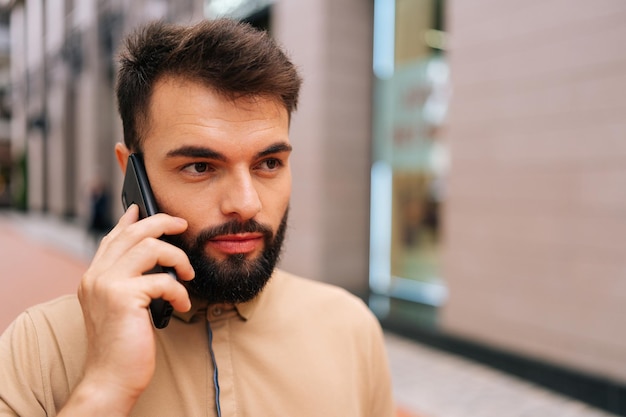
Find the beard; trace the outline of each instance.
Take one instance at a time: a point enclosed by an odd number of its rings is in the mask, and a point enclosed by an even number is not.
[[[252,300],[261,292],[270,278],[279,259],[285,235],[288,215],[287,209],[275,234],[268,226],[251,219],[243,223],[234,220],[215,227],[202,230],[196,237],[190,240],[182,235],[176,236],[168,236],[167,240],[185,251],[196,274],[195,279],[183,283],[190,294],[206,301],[210,304],[219,303],[240,303]],[[218,260],[206,254],[205,249],[207,242],[218,236],[239,233],[261,233],[263,237],[263,251],[255,258],[249,259],[246,254],[239,254],[229,255],[223,260]]]

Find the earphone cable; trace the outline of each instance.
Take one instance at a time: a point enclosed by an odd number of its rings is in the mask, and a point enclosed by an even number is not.
[[[217,415],[219,417],[221,417],[220,396],[220,391],[218,373],[218,367],[213,348],[213,335],[211,327],[209,321],[207,321],[207,328],[209,340],[209,349],[212,362],[214,370],[213,377],[214,384],[215,390],[215,400]]]

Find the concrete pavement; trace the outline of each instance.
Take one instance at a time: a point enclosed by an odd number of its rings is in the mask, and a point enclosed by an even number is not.
[[[386,339],[394,385],[394,391],[397,403],[404,409],[423,417],[607,417],[616,415],[601,411],[586,404],[557,394],[483,365],[423,345],[388,332]]]
[[[428,347],[388,332],[386,338],[394,386],[394,392],[398,406],[398,417],[608,417],[613,415],[593,408],[585,404],[553,393],[482,365]],[[4,330],[13,318],[28,306],[64,294],[75,292],[79,281],[95,250],[95,244],[88,237],[81,225],[68,223],[53,217],[41,215],[26,216],[12,212],[0,212],[0,331]]]
[[[75,251],[66,250],[68,243],[75,239],[75,246],[85,248],[87,244],[85,235],[77,229],[45,217],[26,217],[9,212],[0,212],[0,331],[3,331],[13,318],[29,306],[68,293],[74,293],[87,264],[86,252],[84,257],[79,257]]]

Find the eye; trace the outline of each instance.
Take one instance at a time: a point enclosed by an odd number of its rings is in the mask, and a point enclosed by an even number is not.
[[[207,171],[208,169],[208,164],[206,163],[201,162],[199,163],[195,163],[192,165],[195,171],[199,173],[202,173]]]
[[[182,170],[192,174],[201,174],[210,171],[210,166],[208,163],[204,162],[196,162],[185,166]]]
[[[282,166],[282,162],[280,160],[273,158],[271,159],[266,160],[261,164],[266,166],[265,167],[265,168],[270,170],[274,170]]]

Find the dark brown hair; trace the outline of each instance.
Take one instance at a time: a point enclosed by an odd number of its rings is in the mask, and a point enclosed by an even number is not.
[[[127,37],[119,59],[120,64],[116,88],[119,110],[123,125],[124,141],[129,149],[139,151],[148,116],[148,106],[155,83],[165,75],[203,83],[226,97],[235,98],[245,96],[267,96],[275,98],[284,105],[289,115],[296,109],[301,79],[295,67],[281,49],[266,32],[260,31],[247,24],[228,19],[202,21],[192,26],[173,25],[160,22],[150,23]]]

